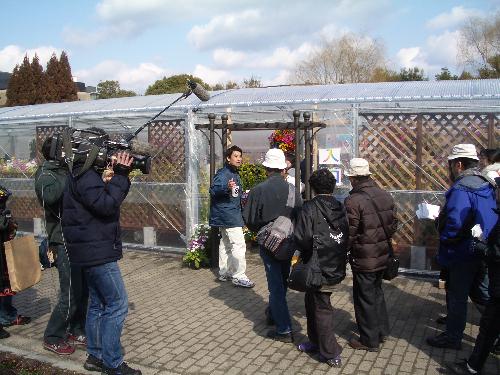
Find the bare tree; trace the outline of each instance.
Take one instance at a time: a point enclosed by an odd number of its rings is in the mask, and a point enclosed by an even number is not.
[[[369,82],[377,68],[384,68],[386,60],[384,46],[380,41],[350,33],[346,34],[341,37],[324,42],[322,47],[315,52],[308,58],[297,65],[294,70],[294,79],[296,83],[319,84]]]
[[[488,17],[470,17],[465,21],[460,30],[460,36],[458,42],[458,60],[463,64],[478,70],[481,69],[494,69],[494,61],[500,54],[500,12]]]

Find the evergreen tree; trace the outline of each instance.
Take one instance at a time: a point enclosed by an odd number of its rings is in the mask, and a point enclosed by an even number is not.
[[[19,65],[16,65],[9,80],[7,88],[7,94],[6,92],[7,97],[6,106],[13,106],[17,105],[20,95],[20,88],[19,69]]]
[[[175,93],[180,93],[187,91],[186,81],[189,80],[196,82],[202,86],[206,89],[210,90],[210,86],[207,84],[200,78],[185,74],[175,75],[158,80],[147,88],[145,95],[153,95]]]
[[[456,75],[452,75],[447,67],[443,67],[445,68],[441,68],[441,73],[435,75],[435,79],[439,81],[440,80],[458,80],[458,76]]]
[[[30,104],[39,104],[48,102],[47,93],[47,83],[44,71],[42,66],[40,65],[38,56],[36,54],[32,60],[31,65],[32,81],[34,86],[33,89],[33,94],[30,99]]]
[[[12,85],[10,83],[7,91],[8,103],[9,106],[19,106],[33,104],[34,99],[35,86],[33,82],[33,77],[31,65],[28,57],[26,54],[20,66],[16,66],[13,72],[13,76],[11,77]],[[9,93],[9,89],[13,89],[11,93]]]
[[[45,74],[47,82],[47,98],[48,102],[60,102],[60,97],[58,88],[59,66],[59,62],[54,52],[50,59],[47,63],[46,70]]]
[[[77,91],[75,83],[73,81],[70,67],[68,58],[66,53],[62,50],[59,61],[58,91],[60,98],[59,102],[76,101],[77,99]]]

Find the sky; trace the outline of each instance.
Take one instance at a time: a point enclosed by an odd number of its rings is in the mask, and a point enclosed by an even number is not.
[[[105,80],[118,80],[121,88],[143,94],[147,87],[159,79],[175,74],[194,74],[210,84],[223,83],[230,80],[240,82],[253,76],[261,80],[264,86],[290,83],[290,75],[295,65],[319,48],[324,41],[351,31],[384,43],[389,69],[418,66],[431,78],[445,66],[458,75],[464,68],[457,64],[457,42],[459,25],[469,16],[486,16],[500,10],[500,0],[220,0],[49,0],[1,0],[0,5],[2,16],[2,31],[0,35],[0,71],[11,72],[27,53],[31,59],[36,53],[44,66],[54,51],[58,56],[63,50],[68,54],[73,76],[79,81],[94,86]]]

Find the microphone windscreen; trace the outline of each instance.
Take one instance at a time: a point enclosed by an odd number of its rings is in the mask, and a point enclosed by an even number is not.
[[[130,143],[130,146],[132,153],[143,155],[152,156],[156,154],[160,151],[157,147],[150,144],[136,140],[132,140]]]
[[[202,101],[208,101],[210,98],[210,94],[199,84],[193,81],[188,81],[188,84],[192,92]]]

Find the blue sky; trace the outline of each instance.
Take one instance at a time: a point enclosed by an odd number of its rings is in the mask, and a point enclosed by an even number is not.
[[[36,52],[44,65],[54,51],[58,54],[63,50],[68,53],[73,75],[88,85],[95,85],[102,80],[118,80],[123,88],[143,93],[149,84],[165,76],[184,73],[193,74],[212,84],[231,80],[239,82],[253,75],[261,79],[265,85],[288,84],[294,65],[320,46],[323,41],[346,32],[353,32],[381,41],[385,45],[388,67],[394,69],[415,66],[422,67],[431,78],[444,66],[457,73],[463,69],[457,62],[457,28],[467,16],[485,16],[500,10],[500,0],[308,0],[96,0],[50,0],[2,0],[0,4],[2,16],[2,32],[0,36],[0,71],[11,71],[27,52],[31,58]]]

